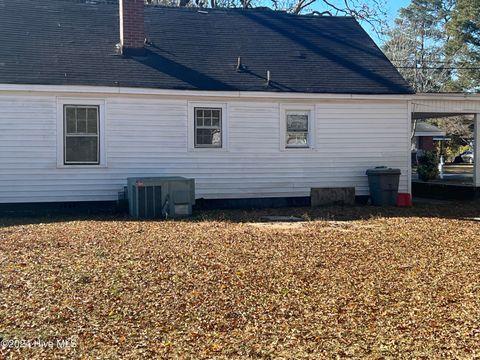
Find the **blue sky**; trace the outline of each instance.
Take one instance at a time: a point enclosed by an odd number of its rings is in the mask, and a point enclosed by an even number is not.
[[[387,6],[388,20],[390,24],[393,24],[394,19],[397,17],[399,9],[403,7],[407,7],[411,2],[411,0],[387,0]],[[367,28],[369,27],[364,25],[365,29],[369,32],[376,42],[380,41],[374,33],[372,35],[372,31]]]
[[[411,0],[386,0],[386,11],[388,15],[388,23],[393,24],[394,19],[397,17],[398,11],[401,7],[405,7],[410,4]],[[372,37],[378,45],[381,45],[382,41],[374,31],[373,32],[368,24],[361,24],[365,29]],[[322,3],[319,1],[317,2],[319,9],[317,10],[322,10],[323,6],[319,5]]]
[[[395,0],[391,1],[387,1],[387,10],[390,16],[390,21],[394,21],[393,20],[396,16],[398,11],[401,7],[405,7],[409,5],[411,1],[409,0]]]

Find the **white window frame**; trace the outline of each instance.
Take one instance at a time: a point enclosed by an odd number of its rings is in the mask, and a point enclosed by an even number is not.
[[[86,97],[84,98],[57,98],[57,168],[93,168],[106,167],[107,165],[106,161],[105,130],[105,99],[95,99]],[[98,158],[99,162],[90,164],[86,163],[65,163],[65,137],[66,131],[65,126],[65,106],[69,105],[76,106],[87,106],[98,107],[98,150],[99,154]]]
[[[100,114],[99,106],[95,105],[77,105],[69,104],[64,106],[64,138],[63,136],[64,144],[64,165],[98,165],[100,162],[100,134],[99,130]],[[86,110],[86,120],[88,117],[88,110],[93,108],[96,112],[96,133],[68,133],[67,110],[70,108],[82,108]],[[86,137],[91,138],[95,138],[96,142],[96,161],[71,161],[67,160],[67,143],[69,138],[84,138]],[[85,125],[87,132],[88,124],[88,120]],[[77,119],[76,126],[78,126],[78,119]]]
[[[214,108],[198,107],[194,107],[194,122],[195,120],[194,129],[194,143],[195,148],[221,148],[223,143],[222,129],[223,119],[223,112],[222,108]],[[218,131],[219,129],[220,135],[220,144],[198,144],[198,129],[214,130]],[[212,111],[219,112],[219,126],[214,126],[212,125],[208,126],[204,124],[200,126],[198,125],[197,112],[199,110],[203,111],[207,110],[208,111]]]
[[[188,102],[188,151],[204,152],[227,151],[228,143],[228,109],[226,103],[195,102]],[[195,146],[196,140],[195,115],[195,108],[216,109],[221,109],[221,147],[213,146],[201,146],[197,147]]]
[[[315,149],[315,117],[316,119],[315,110],[315,106],[307,104],[280,104],[280,150],[285,151],[310,151]],[[307,146],[287,146],[286,142],[287,126],[287,112],[309,112],[308,125],[308,129]]]

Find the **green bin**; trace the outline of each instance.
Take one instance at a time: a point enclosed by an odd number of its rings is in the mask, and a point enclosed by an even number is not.
[[[373,205],[378,206],[396,206],[399,183],[399,178],[401,173],[400,169],[393,169],[382,166],[369,169],[366,172],[368,178],[371,200]]]

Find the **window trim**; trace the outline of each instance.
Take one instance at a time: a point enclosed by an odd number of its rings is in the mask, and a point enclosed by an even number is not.
[[[196,149],[201,148],[213,148],[217,149],[223,147],[223,111],[222,107],[206,107],[194,106],[193,110],[194,112],[194,146]],[[220,145],[210,144],[198,144],[197,139],[198,136],[197,131],[198,126],[197,123],[197,109],[208,110],[220,110],[220,117],[219,128],[221,137],[220,138]],[[217,129],[217,127],[211,126],[210,127],[203,125],[200,129]]]
[[[102,168],[107,166],[107,159],[106,155],[107,151],[105,141],[105,100],[103,99],[84,97],[86,98],[57,98],[57,168]],[[69,105],[75,106],[98,107],[98,127],[97,142],[98,162],[66,162],[66,116],[65,118],[66,108]]]
[[[63,156],[63,160],[64,165],[99,165],[100,163],[100,106],[94,105],[64,104],[63,107],[64,110],[63,115],[63,150],[64,152]],[[77,134],[67,134],[67,122],[66,113],[68,107],[83,107],[87,109],[91,108],[95,108],[97,111],[97,134],[87,134],[89,133],[79,135]],[[83,161],[67,161],[66,157],[67,141],[67,137],[96,137],[97,149],[97,161],[93,162]],[[88,127],[88,120],[86,125]]]
[[[315,105],[305,104],[280,104],[280,151],[310,151],[315,149],[315,140],[316,136],[315,131]],[[298,145],[288,146],[286,142],[287,130],[287,112],[309,112],[308,125],[307,146]]]
[[[208,102],[188,102],[188,116],[187,127],[188,125],[187,134],[187,151],[196,152],[217,152],[228,151],[228,119],[229,121],[228,107],[226,103]],[[215,146],[204,146],[196,147],[195,108],[206,108],[221,109],[221,147]]]

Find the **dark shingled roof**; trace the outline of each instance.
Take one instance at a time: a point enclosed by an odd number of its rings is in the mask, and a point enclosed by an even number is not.
[[[349,17],[297,16],[265,9],[240,10],[209,10],[205,13],[189,8],[145,7],[146,35],[151,43],[144,57],[130,57],[118,55],[116,49],[119,38],[118,5],[99,1],[31,0],[0,1],[0,84],[86,85],[198,90],[272,91],[318,93],[375,94],[405,94],[413,92],[406,82],[356,21]],[[247,70],[238,73],[235,68],[239,55]],[[271,72],[271,85],[266,86],[266,70]]]

